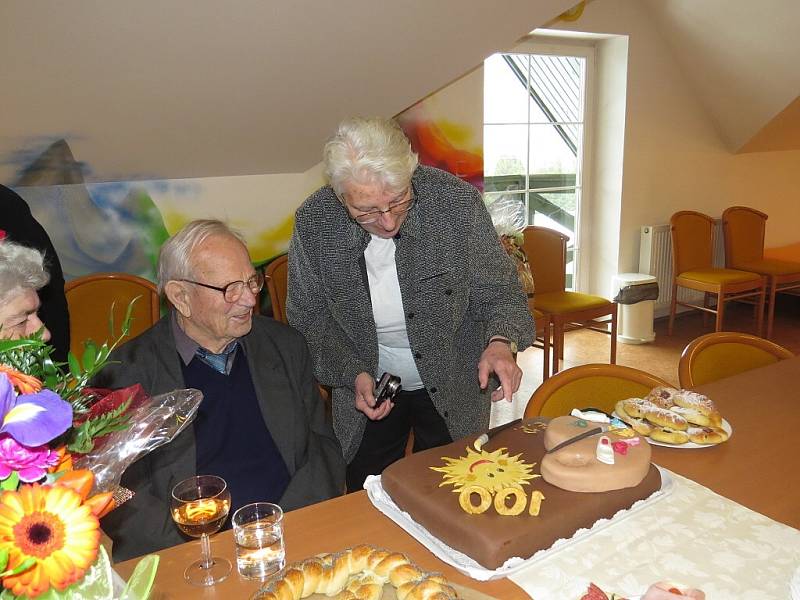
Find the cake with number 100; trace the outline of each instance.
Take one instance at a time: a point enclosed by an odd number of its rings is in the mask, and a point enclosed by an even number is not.
[[[396,505],[440,540],[489,569],[497,569],[511,557],[529,558],[539,551],[548,549],[558,540],[571,538],[578,530],[591,528],[599,519],[609,519],[659,490],[662,484],[660,473],[650,462],[650,447],[646,440],[622,424],[606,425],[571,416],[552,418],[535,418],[522,421],[489,436],[487,441],[473,437],[411,455],[389,466],[381,475],[381,483]]]

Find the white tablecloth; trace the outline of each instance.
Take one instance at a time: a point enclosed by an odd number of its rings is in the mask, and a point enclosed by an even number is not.
[[[696,483],[673,473],[674,489],[665,500],[601,530],[566,549],[536,561],[535,565],[511,575],[510,579],[537,600],[578,600],[592,581],[608,593],[638,596],[652,583],[663,580],[701,589],[706,593],[707,600],[786,600],[792,597],[791,582],[800,562],[800,531],[777,522],[723,497]]]

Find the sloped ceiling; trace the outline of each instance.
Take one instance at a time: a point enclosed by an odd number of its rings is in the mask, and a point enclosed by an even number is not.
[[[667,41],[731,152],[744,152],[800,149],[800,110],[797,105],[800,94],[800,34],[800,0],[645,0]]]
[[[342,117],[350,115],[394,115],[478,65],[489,54],[512,46],[517,39],[574,5],[577,0],[401,0],[392,2],[369,0],[159,0],[121,1],[1,0],[0,5],[0,149],[0,182],[19,184],[34,180],[26,170],[37,160],[47,161],[69,151],[82,166],[82,173],[70,175],[90,181],[179,178],[301,172],[320,161],[321,145]]]

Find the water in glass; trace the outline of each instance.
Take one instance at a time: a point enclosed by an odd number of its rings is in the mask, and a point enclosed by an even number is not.
[[[282,510],[276,505],[265,503],[256,503],[241,508],[234,515],[233,522],[238,572],[244,577],[263,579],[281,570],[285,565],[285,553],[282,526]]]

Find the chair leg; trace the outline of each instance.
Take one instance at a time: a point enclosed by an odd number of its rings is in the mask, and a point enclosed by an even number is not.
[[[763,336],[763,326],[764,308],[766,293],[767,278],[762,276],[762,285],[760,289],[759,300],[758,305],[757,328],[757,334],[759,337]]]
[[[617,344],[617,307],[616,304],[612,313],[611,330],[611,339],[610,360],[610,364],[616,364]]]
[[[774,317],[774,313],[776,297],[776,290],[777,284],[774,276],[768,277],[770,291],[767,324],[767,328],[766,339],[772,339]]]
[[[720,289],[717,295],[716,322],[715,331],[718,332],[722,331],[722,327],[724,315],[724,289]]]
[[[552,321],[553,329],[553,349],[552,374],[554,375],[559,371],[560,359],[563,353],[564,336],[563,329],[563,323],[558,318],[554,317]]]
[[[708,292],[704,292],[703,306],[707,309],[710,305],[710,296]],[[704,311],[700,311],[702,312],[702,320],[704,328],[708,326],[708,313]]]
[[[543,382],[549,378],[550,374],[550,357],[551,347],[550,332],[551,330],[549,316],[545,322],[544,326],[543,343]]]
[[[668,325],[668,335],[672,336],[673,332],[673,328],[676,310],[677,294],[677,284],[673,282],[672,286],[672,290],[670,306],[670,313]]]

